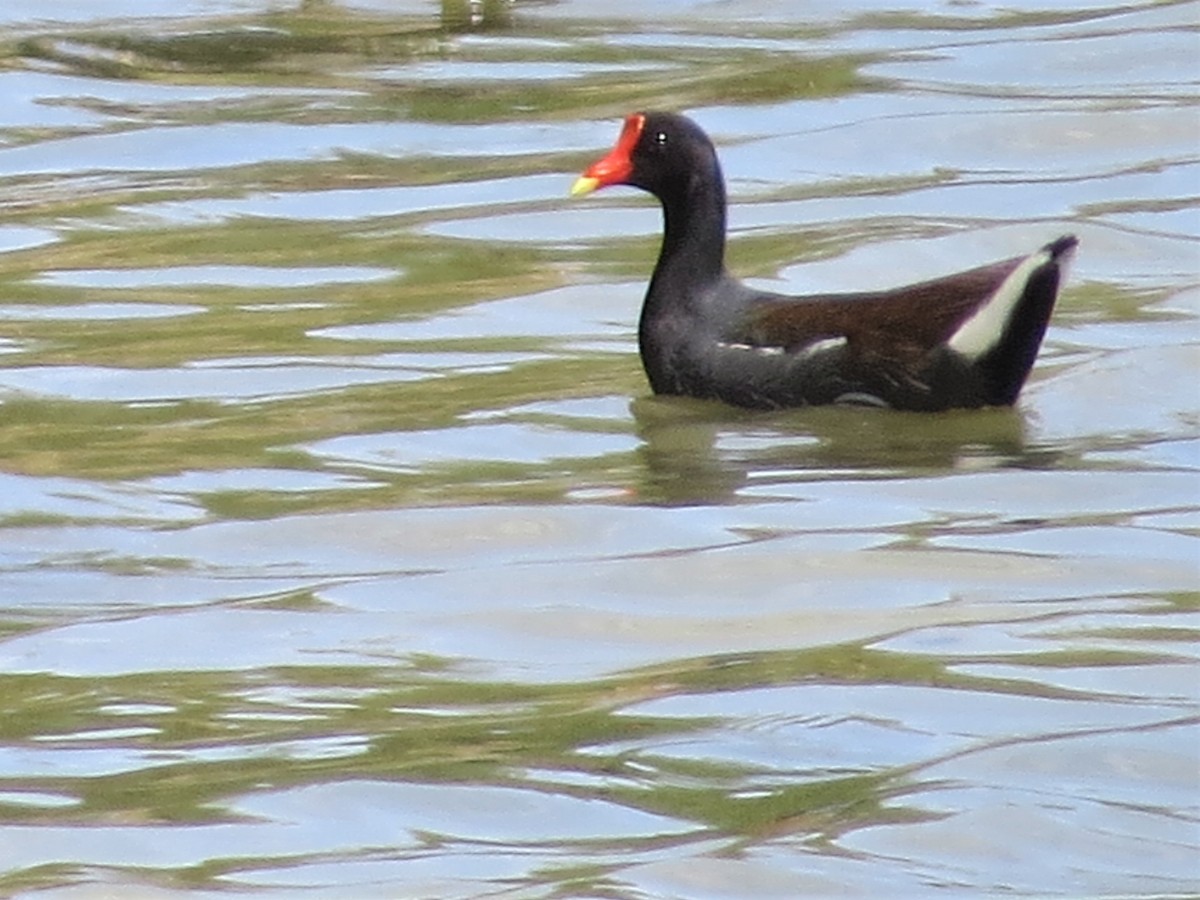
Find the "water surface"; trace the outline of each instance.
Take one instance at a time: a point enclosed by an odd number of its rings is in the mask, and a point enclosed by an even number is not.
[[[16,897],[400,897],[1191,896],[1200,892],[1197,610],[1200,584],[1200,249],[1196,2],[818,3],[441,3],[155,3],[111,0],[6,12],[0,133],[0,894]],[[765,414],[649,395],[636,355],[636,317],[661,227],[653,203],[629,190],[568,202],[572,177],[613,142],[624,113],[650,105],[686,110],[715,135],[730,184],[731,265],[753,283],[791,292],[883,287],[1025,252],[1067,231],[1082,247],[1029,386],[1015,409],[925,415],[822,409]]]

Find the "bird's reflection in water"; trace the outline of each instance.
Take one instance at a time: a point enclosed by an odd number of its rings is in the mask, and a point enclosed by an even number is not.
[[[720,403],[679,398],[645,397],[632,400],[631,410],[640,439],[643,479],[637,491],[644,502],[672,505],[705,504],[726,501],[748,487],[798,481],[871,478],[1016,467],[1042,468],[1061,454],[1051,448],[1028,446],[1024,417],[1018,407],[925,414],[861,408],[819,407],[771,413],[746,412]]]

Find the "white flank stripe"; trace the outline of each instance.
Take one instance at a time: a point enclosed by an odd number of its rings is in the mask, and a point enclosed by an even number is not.
[[[845,345],[848,340],[844,337],[832,337],[818,340],[804,346],[795,353],[795,359],[803,359],[825,351],[832,350]],[[783,355],[786,351],[785,347],[774,345],[754,345],[738,342],[718,342],[718,346],[726,350],[746,351],[768,356]]]
[[[718,346],[724,349],[747,352],[752,352],[761,355],[780,355],[784,353],[784,348],[779,346],[769,345],[754,345],[738,342],[718,342]]]
[[[799,357],[810,357],[822,352],[833,350],[843,346],[847,344],[847,339],[843,336],[820,339],[802,348],[797,355]]]
[[[970,359],[975,359],[983,355],[995,345],[1000,338],[1012,314],[1014,306],[1019,300],[1032,273],[1051,259],[1049,251],[1043,250],[1028,257],[1003,281],[992,297],[958,328],[947,343],[950,348]]]

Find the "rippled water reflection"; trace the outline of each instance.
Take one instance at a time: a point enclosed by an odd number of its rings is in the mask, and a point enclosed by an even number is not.
[[[34,897],[306,896],[310,897],[1187,896],[1200,892],[1195,611],[1200,583],[1200,363],[1195,2],[823,3],[549,3],[358,4],[181,3],[108,0],[0,13],[10,31],[0,81],[0,691],[0,894]],[[1019,408],[928,416],[817,408],[767,415],[649,396],[636,356],[635,318],[660,231],[657,210],[631,191],[567,202],[572,176],[611,142],[624,112],[649,105],[687,109],[717,136],[731,188],[732,265],[756,282],[789,291],[877,288],[1016,254],[1067,230],[1081,235],[1081,255]]]

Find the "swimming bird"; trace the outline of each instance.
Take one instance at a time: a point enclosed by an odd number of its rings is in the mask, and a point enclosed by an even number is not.
[[[638,332],[640,357],[654,393],[711,398],[747,408],[780,408],[821,404],[857,404],[921,411],[1013,405],[1037,356],[1076,237],[1066,234],[1027,255],[892,289],[868,292],[791,296],[751,288],[730,274],[725,265],[727,201],[724,180],[713,143],[696,122],[670,112],[641,112],[628,116],[614,148],[584,171],[570,190],[574,197],[613,185],[628,185],[647,191],[661,201],[664,223],[663,241],[642,308]]]

